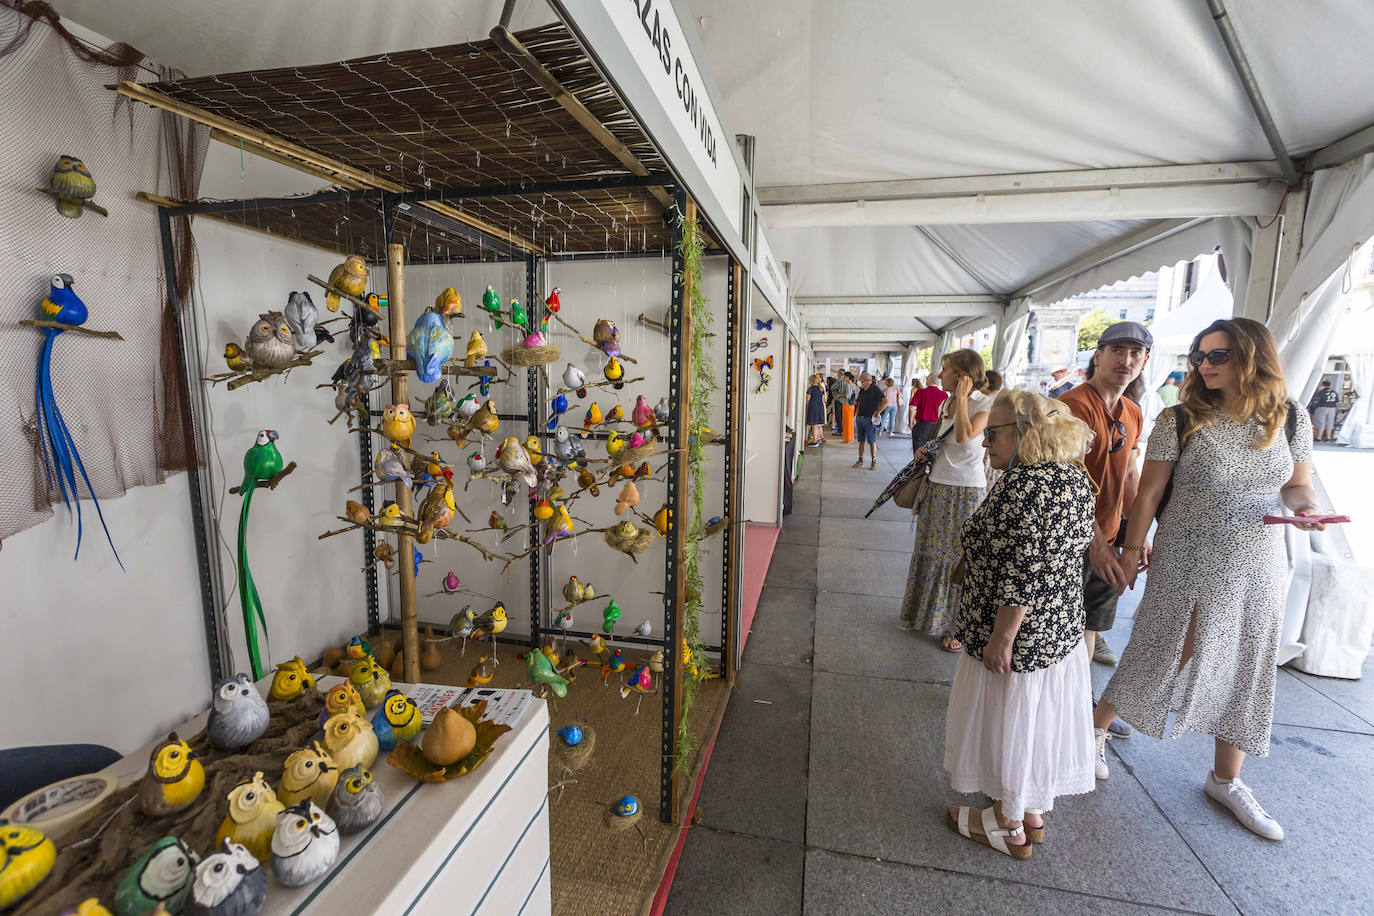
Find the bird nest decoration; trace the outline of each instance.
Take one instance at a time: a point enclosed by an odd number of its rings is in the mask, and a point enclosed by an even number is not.
[[[520,346],[509,348],[503,352],[502,359],[512,366],[521,367],[543,366],[551,364],[561,359],[561,353],[558,346],[551,344],[544,344],[530,347]]]
[[[596,745],[596,731],[591,725],[580,725],[581,739],[576,745],[569,745],[563,741],[553,741],[552,758],[562,772],[572,774],[584,769],[591,760]]]
[[[708,523],[705,527],[703,536],[709,537],[719,533],[727,528],[729,524],[728,518],[717,518]]]
[[[497,739],[511,730],[511,726],[482,720],[487,707],[487,701],[483,700],[471,706],[458,708],[454,711],[473,725],[477,737],[470,752],[456,762],[444,766],[433,763],[424,754],[421,747],[410,743],[399,743],[387,758],[386,762],[422,782],[443,782],[460,777],[475,770],[489,756]]]
[[[604,533],[604,539],[608,546],[631,557],[637,561],[637,556],[647,551],[654,541],[654,532],[651,528],[637,527],[630,523],[623,523],[608,530]]]
[[[657,453],[657,443],[649,439],[643,446],[635,448],[625,448],[615,458],[623,465],[636,466],[647,460]]]

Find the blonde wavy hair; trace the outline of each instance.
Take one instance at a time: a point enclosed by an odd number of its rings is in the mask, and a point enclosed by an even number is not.
[[[1287,420],[1289,398],[1281,362],[1274,339],[1265,325],[1252,319],[1233,318],[1216,320],[1195,337],[1190,348],[1190,354],[1199,350],[1204,336],[1218,332],[1226,333],[1230,340],[1230,361],[1236,372],[1236,396],[1230,416],[1235,422],[1244,424],[1254,418],[1261,426],[1264,433],[1252,444],[1256,450],[1266,450],[1273,444]],[[1197,365],[1190,368],[1180,387],[1178,406],[1182,412],[1181,442],[1185,444],[1200,429],[1212,423],[1223,408],[1221,391],[1208,389]]]
[[[1093,433],[1086,424],[1073,415],[1067,406],[1033,392],[1019,389],[1005,389],[994,399],[993,410],[1006,410],[1017,424],[1019,439],[1016,455],[1017,463],[1032,464],[1056,462],[1082,465],[1084,458],[1093,439]]]

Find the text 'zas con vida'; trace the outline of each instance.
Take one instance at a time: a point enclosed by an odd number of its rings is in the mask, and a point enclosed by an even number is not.
[[[666,74],[673,79],[677,93],[707,156],[714,166],[717,160],[717,139],[702,108],[703,93],[692,83],[681,57],[673,55],[673,36],[665,25],[652,0],[631,0],[635,8],[644,33],[654,48]]]

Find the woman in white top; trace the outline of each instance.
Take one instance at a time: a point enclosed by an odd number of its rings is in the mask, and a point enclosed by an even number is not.
[[[942,409],[940,421],[929,442],[915,454],[917,459],[930,458],[931,469],[925,493],[913,510],[919,517],[901,614],[901,627],[941,636],[941,647],[950,652],[959,652],[963,646],[948,633],[957,607],[950,600],[950,575],[961,557],[960,529],[982,501],[986,484],[981,437],[993,399],[980,392],[987,382],[982,356],[971,349],[960,349],[943,357],[939,383],[950,394]]]

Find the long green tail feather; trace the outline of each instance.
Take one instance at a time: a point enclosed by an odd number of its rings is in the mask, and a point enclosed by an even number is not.
[[[247,529],[252,496],[255,489],[255,480],[247,479],[241,489],[243,500],[239,522],[238,541],[238,585],[243,616],[245,635],[254,681],[262,678],[266,672],[258,644],[258,625],[261,624],[264,642],[267,642],[267,626],[260,599],[249,567],[247,545]]]

